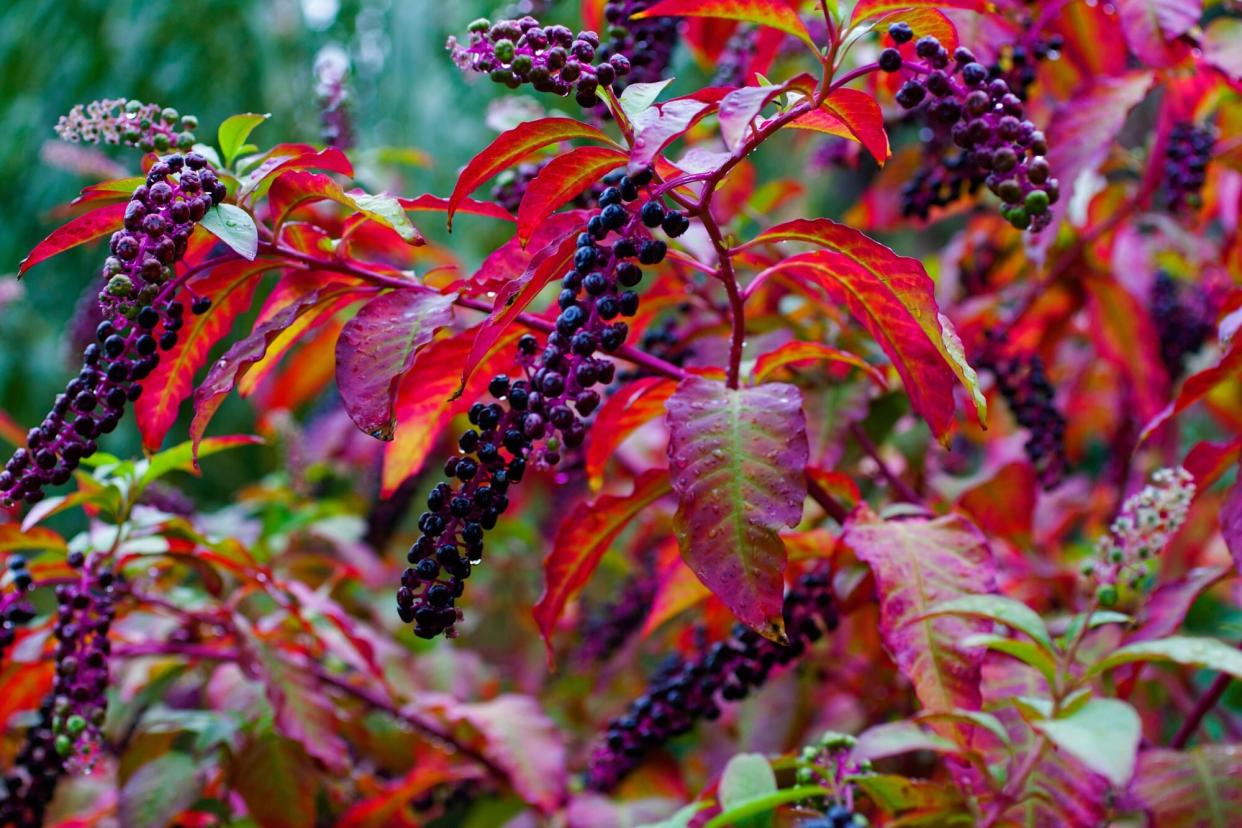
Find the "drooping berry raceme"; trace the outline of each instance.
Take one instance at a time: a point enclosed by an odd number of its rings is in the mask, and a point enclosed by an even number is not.
[[[582,635],[583,642],[577,654],[585,662],[606,662],[641,628],[650,610],[659,586],[655,571],[655,562],[653,556],[649,554],[639,558],[636,571],[628,577],[620,588],[618,596],[600,607],[586,619]]]
[[[320,112],[322,137],[326,145],[344,150],[352,147],[354,142],[353,126],[349,106],[349,95],[348,84],[350,65],[348,54],[338,44],[329,44],[320,50],[316,57],[313,69],[315,78],[315,90]]]
[[[515,89],[528,82],[537,91],[555,94],[564,97],[574,93],[576,101],[586,109],[600,104],[599,88],[610,86],[630,72],[630,62],[624,54],[614,54],[606,60],[600,57],[601,40],[597,33],[586,30],[575,35],[566,26],[556,25],[544,27],[533,17],[527,16],[516,20],[500,20],[493,24],[487,19],[475,20],[469,27],[469,42],[464,45],[451,36],[447,44],[454,61],[462,70],[486,74],[494,81]]]
[[[193,130],[197,129],[197,119],[190,115],[182,116],[174,109],[123,98],[100,100],[77,105],[58,121],[54,129],[63,140],[74,142],[120,144],[137,147],[146,152],[166,152],[171,149],[189,149],[196,141]]]
[[[1211,157],[1215,139],[1215,130],[1209,125],[1202,125],[1186,122],[1174,124],[1170,132],[1165,158],[1165,196],[1168,209],[1174,213],[1182,213],[1198,206],[1200,199],[1199,193],[1206,180],[1206,169]]]
[[[1119,515],[1111,524],[1109,533],[1099,538],[1095,547],[1096,557],[1082,566],[1083,575],[1094,579],[1097,585],[1096,593],[1103,607],[1117,605],[1120,586],[1138,590],[1149,585],[1149,563],[1162,552],[1185,521],[1196,490],[1193,475],[1183,468],[1161,468],[1152,474],[1152,482],[1126,500]]]
[[[35,609],[26,596],[36,587],[32,575],[29,571],[25,557],[15,553],[8,559],[8,590],[0,596],[0,665],[4,662],[8,649],[14,644],[18,628],[22,627],[35,617]]]
[[[14,765],[0,780],[0,826],[42,826],[44,809],[53,796],[59,778],[67,772],[91,768],[98,754],[100,733],[106,714],[110,646],[108,635],[114,615],[114,601],[122,584],[97,558],[87,561],[81,553],[70,553],[69,564],[82,572],[72,584],[61,584],[56,590],[58,605],[54,634],[56,640],[54,685],[39,710],[39,720],[30,730]]]
[[[1055,402],[1055,390],[1045,372],[1042,360],[1038,354],[1003,355],[996,352],[994,344],[979,362],[980,369],[990,371],[1015,420],[1029,432],[1025,446],[1026,453],[1036,470],[1040,484],[1046,490],[1054,489],[1062,482],[1068,470],[1068,462],[1065,451],[1064,438],[1067,423]]]
[[[640,763],[646,752],[691,729],[699,719],[715,720],[721,713],[721,703],[739,700],[764,683],[775,666],[790,664],[804,653],[808,645],[836,626],[837,621],[828,569],[819,568],[803,576],[786,596],[783,610],[789,646],[779,645],[739,625],[729,640],[716,643],[697,658],[677,663],[659,671],[650,684],[650,689],[631,704],[627,713],[609,723],[605,737],[593,752],[586,775],[586,787],[598,791],[610,791]]]
[[[896,95],[896,102],[908,111],[920,106],[933,128],[947,129],[953,142],[963,152],[940,173],[932,171],[903,192],[907,214],[925,217],[931,207],[948,203],[983,184],[1004,202],[1000,213],[1016,228],[1039,231],[1050,222],[1049,206],[1059,199],[1059,187],[1044,156],[1048,149],[1043,135],[1030,120],[1025,120],[1023,103],[1002,78],[989,79],[989,72],[967,49],[959,48],[951,56],[935,37],[925,36],[915,44],[916,61],[906,61],[896,47],[883,50],[878,61],[883,72],[900,72],[906,79]],[[889,28],[890,37],[899,45],[913,38],[909,27],[899,23]]]
[[[1157,272],[1152,288],[1150,309],[1159,339],[1161,358],[1171,378],[1176,379],[1184,372],[1187,358],[1201,349],[1204,344],[1215,332],[1216,304],[1208,293],[1192,285],[1179,283],[1166,270]]]
[[[587,431],[586,420],[601,403],[600,391],[615,378],[615,364],[605,356],[618,350],[630,333],[625,318],[637,313],[639,298],[634,289],[643,277],[641,265],[658,265],[667,253],[666,243],[651,237],[651,230],[660,226],[671,236],[681,235],[690,224],[682,213],[666,210],[658,199],[642,198],[654,175],[648,168],[631,177],[623,175],[599,197],[600,211],[589,220],[585,233],[580,233],[571,271],[563,278],[555,327],[542,344],[534,335],[522,336],[517,345],[522,378],[497,375],[488,384],[492,403],[475,402],[467,414],[472,427],[458,439],[459,451],[443,467],[449,480],[438,484],[428,496],[427,509],[419,518],[420,537],[411,548],[397,597],[398,614],[420,637],[431,638],[441,633],[452,635],[461,612],[454,606],[474,565],[482,560],[484,532],[491,529],[509,505],[508,487],[521,481],[528,468],[550,468],[561,462],[562,452],[583,445]]]
[[[175,291],[174,266],[184,253],[192,229],[210,207],[223,201],[226,190],[201,154],[184,155],[170,155],[152,165],[144,184],[138,186],[125,210],[123,229],[113,234],[103,272],[106,285],[98,296],[106,318],[96,328],[96,341],[83,350],[83,367],[58,398],[41,424],[27,433],[27,447],[16,450],[0,473],[0,502],[39,502],[46,486],[65,483],[82,460],[97,450],[97,438],[116,429],[127,403],[137,399],[142,390],[140,383],[157,367],[160,353],[176,346],[185,306],[171,299]],[[195,300],[193,311],[204,312],[210,302],[205,298]]]
[[[511,213],[516,214],[531,183],[550,162],[549,159],[533,163],[524,163],[498,176],[497,183],[491,191],[491,200]],[[587,210],[595,200],[601,195],[606,184],[596,184],[572,200],[568,206]]]
[[[715,87],[724,86],[733,87],[746,85],[747,69],[755,51],[758,28],[750,25],[741,25],[730,37],[716,62],[715,71],[709,85]]]
[[[599,60],[627,62],[630,68],[627,72],[619,73],[618,80],[612,87],[619,94],[629,83],[652,83],[662,80],[670,64],[679,38],[677,17],[660,17],[633,19],[634,15],[656,5],[657,0],[608,0],[604,8],[604,19],[609,25],[607,37],[600,50]]]

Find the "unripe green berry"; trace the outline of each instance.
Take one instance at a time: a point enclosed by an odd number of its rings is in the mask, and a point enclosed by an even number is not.
[[[199,124],[198,119],[192,115],[184,115],[181,119],[181,125],[182,129],[191,131],[197,129]]]
[[[141,103],[135,100],[129,100],[124,107],[127,114],[137,114],[141,108]]]
[[[176,122],[180,116],[178,111],[175,108],[167,107],[161,111],[161,119],[168,124],[172,124]]]
[[[1022,206],[1011,210],[1008,216],[1008,220],[1016,229],[1027,229],[1031,224],[1031,218],[1028,212]]]
[[[515,54],[515,45],[511,40],[505,39],[501,39],[494,44],[494,52],[498,59],[507,64],[514,60]]]
[[[66,728],[69,734],[75,737],[81,734],[87,728],[87,721],[81,716],[76,714],[69,717],[66,723]]]
[[[533,61],[531,57],[523,54],[515,56],[512,62],[512,69],[517,76],[525,75],[529,73],[533,67]]]
[[[55,742],[55,749],[60,756],[66,757],[71,754],[73,747],[72,741],[68,736],[61,734],[56,737]]]
[[[132,295],[134,288],[132,280],[128,277],[124,275],[113,275],[107,284],[106,291],[110,296],[124,299]]]
[[[154,147],[161,152],[166,151],[170,146],[170,141],[167,135],[162,133],[158,133],[153,136]]]
[[[486,18],[478,18],[469,24],[467,28],[469,32],[479,34],[487,32],[491,27],[491,22]]]
[[[188,149],[192,147],[196,140],[196,137],[193,133],[186,131],[177,134],[177,146],[181,149]]]
[[[1118,602],[1118,593],[1114,585],[1108,584],[1100,586],[1097,591],[1097,597],[1101,606],[1106,607],[1112,607]]]
[[[1026,211],[1032,215],[1041,215],[1047,211],[1049,204],[1048,194],[1042,190],[1034,190],[1027,194],[1024,202]]]

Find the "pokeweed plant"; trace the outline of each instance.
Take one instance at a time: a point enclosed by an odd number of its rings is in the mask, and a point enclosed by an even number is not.
[[[1234,405],[1242,379],[1238,19],[1195,2],[1028,3],[738,0],[586,1],[576,27],[544,21],[551,4],[526,2],[463,26],[445,58],[511,89],[576,100],[577,110],[508,127],[466,165],[448,197],[377,194],[355,187],[347,71],[318,67],[327,146],[250,143],[265,116],[242,113],[219,124],[215,146],[198,142],[195,118],[122,98],[78,106],[56,127],[64,140],[135,147],[134,176],[89,186],[69,207],[75,215],[21,263],[22,273],[70,248],[106,238],[93,340],[81,346],[81,368],[34,429],[3,428],[14,447],[1,473],[0,596],[0,824],[355,826],[478,824],[726,826],[1229,824],[1241,796],[1236,599],[1242,544],[1241,426]],[[174,482],[217,451],[254,451],[259,438],[207,436],[213,416],[233,390],[254,401],[281,462],[218,509],[195,504]],[[414,227],[432,214],[511,226],[512,235],[473,271]],[[815,173],[854,194],[841,220],[814,216],[808,157],[856,159]],[[100,451],[131,411],[146,453],[138,460]],[[698,90],[668,73],[681,53],[715,82]],[[189,441],[162,448],[190,400]],[[901,229],[946,236],[940,251]],[[65,538],[57,514],[86,527]]]

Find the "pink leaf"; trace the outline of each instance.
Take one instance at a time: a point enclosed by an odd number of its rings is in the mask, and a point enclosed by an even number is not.
[[[673,489],[680,499],[674,526],[687,564],[738,618],[765,636],[778,641],[785,637],[782,613],[786,552],[777,530],[782,526],[795,527],[801,519],[806,491],[805,469],[809,452],[801,394],[795,386],[777,383],[733,390],[721,382],[692,376],[682,381],[667,402]]]
[[[82,215],[59,227],[38,244],[19,264],[18,273],[23,274],[37,264],[67,250],[110,234],[122,228],[124,215],[127,203],[120,203],[103,206]]]
[[[394,402],[399,380],[410,369],[419,350],[430,341],[439,329],[451,323],[454,294],[442,295],[426,290],[409,289],[389,292],[369,302],[344,326],[336,345],[336,378],[346,412],[364,433],[385,441],[392,440],[394,425]]]
[[[1164,828],[1197,828],[1201,826],[1225,826],[1233,823],[1234,818],[1228,815],[1242,813],[1242,745],[1205,745],[1185,751],[1151,748],[1140,754],[1136,774],[1129,791],[1132,802],[1125,803],[1125,807],[1142,809],[1152,818],[1150,824]]]
[[[1181,56],[1167,41],[1180,37],[1197,23],[1202,12],[1202,0],[1115,0],[1122,31],[1131,50],[1145,63],[1153,67],[1165,67],[1177,62]]]
[[[784,86],[749,86],[737,89],[727,94],[720,102],[718,117],[722,138],[726,146],[734,151],[743,140],[754,119],[766,105],[785,91]]]
[[[478,215],[512,222],[516,220],[514,216],[502,207],[491,202],[483,202],[468,198],[462,198],[456,206],[456,212]],[[399,198],[398,201],[406,211],[448,212],[449,207],[449,200],[429,194],[425,194],[414,198]]]
[[[537,700],[529,696],[505,694],[483,703],[465,704],[450,700],[431,704],[432,711],[454,725],[455,737],[476,750],[505,772],[516,793],[525,801],[545,814],[554,811],[565,800],[567,775],[565,748],[560,732],[540,707]]]
[[[1217,363],[1192,375],[1185,380],[1171,403],[1158,413],[1144,428],[1141,434],[1141,439],[1145,440],[1167,421],[1201,400],[1219,385],[1235,377],[1242,368],[1242,337],[1233,343],[1229,351],[1222,356]]]
[[[632,492],[627,496],[605,495],[592,502],[580,502],[561,524],[552,547],[544,561],[545,592],[533,609],[533,615],[548,649],[548,659],[552,658],[551,637],[568,601],[584,586],[615,539],[631,520],[670,491],[667,472],[661,468],[646,472],[635,483]]]
[[[669,144],[684,133],[697,121],[709,113],[713,105],[692,99],[677,99],[661,104],[656,104],[634,117],[635,138],[631,154],[631,164],[635,166],[648,165]]]
[[[978,12],[983,12],[987,10],[988,4],[987,0],[862,0],[855,6],[851,19],[851,23],[857,23],[864,20],[901,9],[936,8],[950,8]]]
[[[850,521],[842,538],[873,571],[880,599],[881,631],[886,648],[913,685],[922,705],[929,711],[974,710],[981,708],[980,671],[982,652],[963,650],[958,643],[965,636],[988,631],[991,622],[963,617],[921,617],[936,604],[965,596],[996,592],[995,567],[990,550],[975,528],[955,514],[939,518],[883,521],[864,508]]]

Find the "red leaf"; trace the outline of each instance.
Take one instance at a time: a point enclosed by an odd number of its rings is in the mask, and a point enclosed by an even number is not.
[[[1114,0],[1123,35],[1131,49],[1143,62],[1152,67],[1167,67],[1179,62],[1189,52],[1185,46],[1178,48],[1170,42],[1184,34],[1198,22],[1202,11],[1202,0]]]
[[[340,828],[393,828],[406,825],[413,826],[420,825],[422,821],[405,823],[403,812],[410,803],[445,783],[472,778],[471,772],[465,768],[454,768],[446,762],[442,753],[420,753],[414,767],[401,779],[385,787],[380,793],[356,803],[347,810],[337,823]]]
[[[126,203],[106,205],[91,211],[68,222],[55,230],[36,246],[19,265],[18,275],[23,274],[35,265],[67,250],[110,234],[122,229]]]
[[[663,624],[688,609],[702,602],[712,595],[681,558],[680,550],[675,538],[671,538],[667,544],[661,545],[656,557],[659,563],[658,586],[640,636],[646,638]]]
[[[1236,377],[1242,370],[1242,337],[1239,337],[1217,364],[1188,377],[1183,383],[1172,403],[1162,410],[1144,427],[1141,438],[1145,440],[1157,429],[1170,419],[1204,398],[1219,385]]]
[[[633,126],[636,135],[631,153],[631,163],[635,165],[649,165],[666,146],[689,129],[693,124],[709,113],[712,108],[711,104],[689,98],[682,98],[654,105],[635,116]]]
[[[1197,498],[1207,490],[1237,462],[1242,451],[1242,438],[1229,443],[1221,444],[1204,441],[1196,444],[1188,453],[1182,464],[1185,469],[1193,475]]]
[[[794,8],[784,0],[664,0],[651,7],[633,15],[633,19],[666,16],[719,18],[747,22],[778,29],[794,36],[816,51],[819,51],[809,32]]]
[[[505,694],[483,703],[464,704],[453,701],[438,702],[430,707],[442,717],[453,724],[455,737],[488,758],[505,772],[516,793],[526,802],[546,814],[553,812],[565,800],[568,775],[565,765],[565,748],[560,732],[539,706],[538,701],[528,696]]]
[[[914,409],[926,419],[937,437],[946,441],[954,413],[953,382],[954,376],[971,393],[980,422],[986,418],[986,404],[974,370],[966,362],[960,341],[947,318],[940,314],[934,296],[934,284],[918,260],[902,257],[853,228],[824,219],[792,221],[769,229],[746,246],[783,241],[807,241],[830,249],[793,256],[761,273],[747,289],[751,293],[772,274],[785,273],[804,285],[822,289],[834,303],[842,303],[882,347],[903,379]]]
[[[576,232],[570,231],[565,236],[550,243],[533,258],[527,271],[518,279],[508,284],[497,295],[492,313],[485,322],[478,326],[474,346],[462,372],[460,386],[452,399],[458,398],[486,353],[490,352],[497,341],[518,316],[553,279],[561,276],[572,260],[576,246]]]
[[[236,343],[213,365],[208,374],[194,394],[195,413],[190,429],[190,436],[194,446],[195,464],[197,468],[197,451],[210,420],[237,383],[240,376],[252,365],[261,360],[266,353],[269,344],[304,312],[318,304],[320,300],[319,292],[315,291],[302,297],[282,310],[267,321],[257,325],[249,335]]]
[[[580,147],[551,160],[529,184],[519,208],[517,223],[517,237],[524,248],[550,214],[583,192],[608,172],[626,163],[628,157],[618,150],[608,147]]]
[[[819,132],[855,141],[859,141],[856,135],[842,122],[834,115],[822,108],[809,111],[789,122],[788,127],[793,128]]]
[[[605,495],[590,503],[580,502],[560,525],[552,548],[544,560],[545,590],[532,612],[547,647],[549,663],[552,658],[552,634],[569,600],[584,586],[615,539],[633,518],[671,491],[666,470],[655,469],[646,472],[635,481],[632,492],[627,496]]]
[[[352,163],[342,151],[334,147],[317,150],[308,144],[282,144],[272,148],[262,162],[242,179],[239,198],[244,198],[252,194],[257,198],[267,190],[276,174],[284,171],[298,169],[317,169],[353,177]]]
[[[852,25],[864,20],[900,9],[933,8],[951,8],[960,9],[982,13],[986,11],[988,5],[987,0],[861,0],[854,8],[851,20]]]
[[[229,765],[229,787],[240,795],[252,820],[263,828],[303,828],[316,822],[316,798],[320,785],[320,776],[310,758],[298,743],[283,737],[272,730],[265,730],[248,740]]]
[[[957,642],[968,635],[987,631],[992,624],[985,620],[956,617],[920,618],[937,603],[959,597],[996,592],[995,568],[986,541],[962,518],[952,515],[940,518],[882,521],[865,508],[851,519],[842,538],[874,572],[881,604],[881,632],[886,646],[901,671],[911,681],[924,708],[929,711],[976,710],[980,708],[980,668],[983,652],[962,650]]]
[[[410,245],[422,245],[426,241],[408,219],[401,204],[395,197],[387,195],[373,195],[358,191],[345,192],[337,182],[328,175],[297,170],[283,172],[272,184],[268,200],[272,213],[277,216],[277,224],[282,224],[293,210],[303,204],[324,200],[331,200],[359,213],[399,234]]]
[[[546,118],[522,124],[500,135],[486,148],[472,159],[461,173],[448,203],[447,224],[451,231],[453,217],[464,198],[481,184],[539,149],[549,145],[576,138],[587,138],[609,145],[616,146],[604,133],[593,127],[568,118]]]
[[[805,472],[809,451],[800,390],[788,384],[772,383],[750,388],[730,389],[722,382],[692,376],[682,381],[667,403],[670,436],[669,451],[673,487],[680,500],[674,523],[684,559],[697,576],[739,619],[765,636],[780,642],[785,636],[782,613],[786,552],[777,530],[782,526],[795,527],[801,519],[806,492]]]
[[[452,322],[455,294],[444,295],[424,290],[396,290],[382,295],[366,304],[344,327],[336,345],[336,377],[344,408],[359,429],[376,438],[387,441],[393,438],[395,397],[400,378],[409,371],[418,353],[434,336],[436,331]]]
[[[421,470],[430,451],[454,416],[466,410],[475,399],[483,394],[487,384],[495,373],[506,370],[514,362],[510,347],[520,334],[517,329],[510,329],[497,340],[468,385],[462,398],[454,401],[451,396],[460,385],[461,367],[469,357],[476,335],[475,330],[468,330],[449,338],[433,342],[419,353],[410,371],[400,379],[394,406],[395,429],[393,441],[385,445],[382,475],[382,494],[387,497],[408,478]]]
[[[625,439],[641,426],[663,414],[666,402],[676,388],[676,383],[668,378],[648,377],[626,384],[607,399],[597,414],[594,425],[589,433],[585,459],[585,468],[591,489],[598,492],[602,487],[605,469],[610,458]]]
[[[1158,350],[1159,337],[1149,315],[1138,300],[1116,281],[1110,278],[1093,278],[1084,281],[1089,292],[1088,307],[1091,320],[1089,330],[1100,356],[1115,365],[1124,381],[1128,381],[1135,414],[1143,421],[1155,417],[1168,396],[1168,380]]]
[[[790,365],[824,361],[860,368],[878,388],[885,389],[887,384],[881,371],[856,355],[820,343],[796,341],[787,343],[773,351],[761,355],[756,362],[753,375],[756,382],[764,382],[781,369]]]
[[[135,403],[135,413],[144,448],[156,452],[177,418],[181,403],[192,394],[194,377],[207,363],[211,348],[229,333],[237,317],[249,308],[261,274],[280,265],[261,259],[253,262],[237,261],[219,265],[204,276],[194,279],[188,287],[197,295],[211,297],[212,303],[205,315],[189,315],[180,335],[177,347],[164,356],[143,386],[143,393]],[[191,301],[188,291],[182,291],[180,301],[187,306]]]
[[[823,102],[821,106],[842,122],[857,141],[862,144],[881,166],[892,155],[880,108],[874,97],[864,91],[848,88],[842,88],[835,91]]]
[[[455,209],[459,212],[506,220],[511,222],[516,220],[514,216],[502,207],[492,202],[483,202],[468,198],[463,198]],[[429,194],[425,194],[414,198],[398,198],[399,203],[408,211],[423,211],[446,212],[449,208],[449,200]]]
[[[492,252],[469,278],[467,288],[475,295],[491,292],[493,295],[504,290],[509,283],[526,273],[536,255],[551,243],[561,241],[567,233],[578,233],[584,228],[591,215],[590,211],[574,210],[554,214],[546,217],[528,240],[524,242],[516,236]]]
[[[1037,482],[1034,467],[1028,462],[1012,462],[1001,467],[992,475],[966,491],[959,497],[957,505],[972,517],[979,527],[989,534],[1007,539],[1020,548],[1030,542],[1037,496]]]

